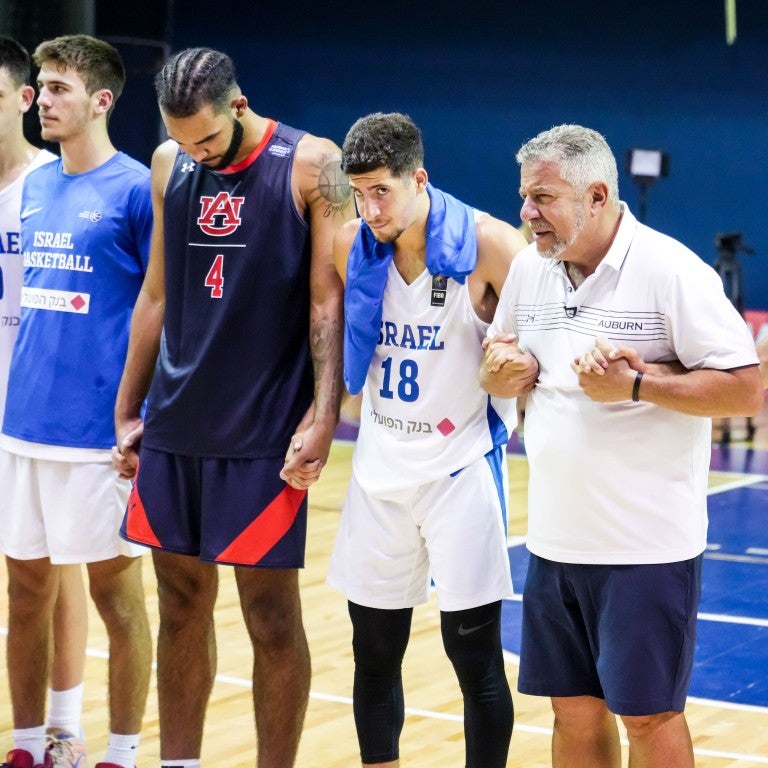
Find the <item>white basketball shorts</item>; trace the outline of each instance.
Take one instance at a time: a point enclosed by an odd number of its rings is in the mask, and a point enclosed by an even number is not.
[[[480,606],[511,596],[513,592],[507,548],[505,511],[508,497],[507,465],[503,452],[499,450],[465,468],[455,475],[403,491],[395,498],[380,499],[369,496],[352,475],[347,493],[328,575],[328,583],[343,592],[350,601],[367,607],[394,609],[411,607],[427,601],[430,577],[435,585],[440,611],[455,611]]]
[[[147,550],[143,547],[126,542],[119,537],[119,529],[125,510],[131,482],[119,477],[110,462],[73,462],[30,458],[0,449],[0,551],[14,559],[27,560],[49,557],[53,564],[89,563],[106,560],[121,555],[136,557]]]

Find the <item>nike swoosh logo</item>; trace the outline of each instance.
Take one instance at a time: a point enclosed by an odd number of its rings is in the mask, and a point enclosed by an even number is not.
[[[42,210],[42,207],[38,207],[36,208],[28,209],[21,213],[21,218],[25,218],[38,212]]]
[[[493,623],[494,623],[495,619],[493,619],[477,626],[465,628],[462,622],[458,629],[458,634],[461,636],[465,636],[475,632]]]

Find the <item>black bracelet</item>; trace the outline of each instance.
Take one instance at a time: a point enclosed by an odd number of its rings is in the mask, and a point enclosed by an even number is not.
[[[635,378],[633,386],[632,395],[632,402],[639,402],[639,391],[641,382],[644,374],[640,371],[638,371]]]

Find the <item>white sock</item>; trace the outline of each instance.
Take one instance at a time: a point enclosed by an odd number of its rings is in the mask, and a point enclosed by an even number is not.
[[[67,690],[58,691],[50,690],[49,695],[50,704],[47,721],[47,726],[66,730],[77,738],[82,738],[81,723],[81,718],[84,688],[84,684],[82,683],[75,687]]]
[[[105,759],[106,762],[121,766],[124,768],[135,768],[136,764],[136,754],[141,734],[127,735],[110,733]]]
[[[166,760],[161,760],[161,768],[200,768],[200,758],[196,758],[192,759]]]
[[[42,765],[44,762],[46,743],[45,724],[31,728],[21,729],[13,729],[12,736],[15,748],[27,751],[32,755],[33,765]]]

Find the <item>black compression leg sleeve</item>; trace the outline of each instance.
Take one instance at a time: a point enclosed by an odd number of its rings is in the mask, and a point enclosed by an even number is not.
[[[353,650],[355,666],[353,696],[353,709],[361,756],[363,764],[393,761],[399,759],[399,740],[404,720],[404,703],[401,668],[410,633],[412,609],[386,610],[366,607],[349,602],[348,608],[353,628]]]
[[[467,610],[441,613],[442,636],[446,652],[455,670],[464,699],[464,724],[466,748],[466,768],[502,768],[506,767],[514,716],[512,698],[505,672],[500,635],[501,601]]]

